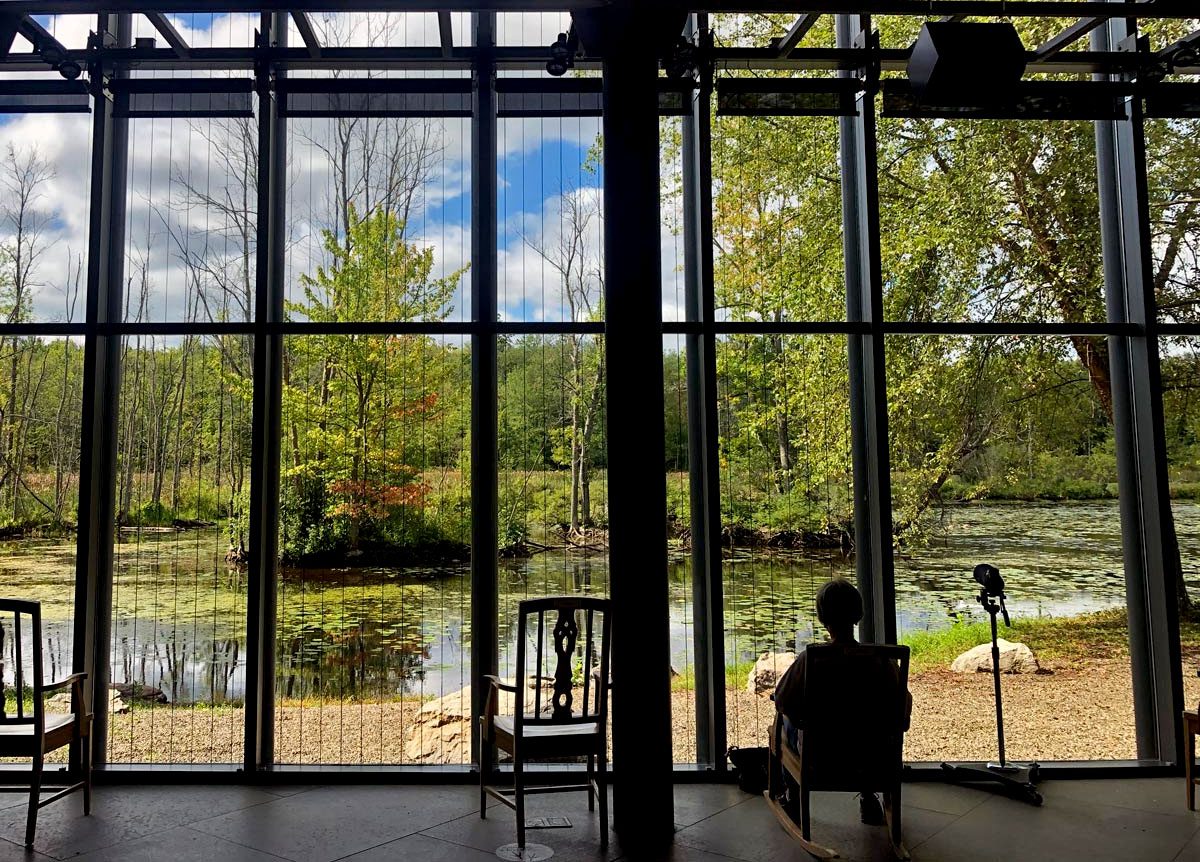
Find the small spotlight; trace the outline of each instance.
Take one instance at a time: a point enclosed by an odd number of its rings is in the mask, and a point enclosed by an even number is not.
[[[64,79],[73,81],[78,79],[82,73],[82,66],[77,62],[67,58],[56,66],[56,70]]]
[[[556,41],[549,46],[550,58],[546,65],[547,72],[552,76],[561,77],[573,66],[573,52],[566,33],[559,33]]]
[[[669,78],[681,80],[691,78],[698,63],[696,46],[690,41],[680,36],[664,63],[665,71]]]
[[[1172,70],[1180,68],[1185,68],[1200,65],[1200,47],[1193,44],[1185,44],[1179,46],[1170,56],[1169,60]]]

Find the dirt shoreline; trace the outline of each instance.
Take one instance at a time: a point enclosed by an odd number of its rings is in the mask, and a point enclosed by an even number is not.
[[[1132,759],[1137,756],[1128,659],[1116,656],[1083,661],[1042,662],[1053,673],[1032,675],[1006,675],[1003,679],[1008,754],[1018,760]],[[382,703],[349,703],[319,706],[284,706],[276,711],[276,757],[279,762],[297,764],[397,764],[406,762],[405,748],[421,704],[418,700]],[[938,669],[915,674],[909,683],[914,699],[913,725],[906,737],[905,759],[914,762],[963,759],[984,760],[997,756],[991,678],[988,674],[961,675]],[[110,717],[110,763],[236,763],[241,761],[242,710],[162,706]],[[773,714],[773,702],[740,689],[727,691],[728,736],[730,745],[762,745]],[[686,690],[671,692],[675,762],[694,762],[694,695]],[[1185,673],[1186,702],[1200,700],[1200,679]]]

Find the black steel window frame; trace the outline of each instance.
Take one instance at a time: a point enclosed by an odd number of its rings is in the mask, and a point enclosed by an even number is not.
[[[254,334],[256,344],[250,590],[248,605],[249,668],[244,771],[251,775],[271,770],[275,545],[274,499],[278,481],[279,360],[284,336],[314,332],[417,333],[470,336],[473,348],[472,431],[492,429],[471,455],[494,468],[472,483],[475,546],[495,547],[495,343],[500,334],[604,333],[605,323],[507,323],[496,320],[495,130],[497,68],[540,68],[546,57],[538,48],[501,48],[494,45],[494,13],[476,13],[476,45],[436,56],[424,49],[345,49],[316,56],[286,44],[286,14],[263,12],[260,43],[251,49],[195,49],[182,56],[171,50],[133,48],[131,13],[99,13],[96,30],[111,37],[69,54],[86,65],[93,108],[86,316],[84,324],[0,324],[0,334],[83,338],[84,376],[76,576],[75,663],[91,671],[92,695],[107,688],[116,458],[114,412],[120,377],[120,339],[133,334]],[[888,334],[1105,335],[1116,358],[1114,388],[1139,760],[1136,769],[1176,768],[1182,752],[1178,716],[1183,706],[1176,609],[1163,571],[1161,509],[1168,505],[1158,349],[1160,337],[1200,335],[1200,325],[1159,323],[1147,279],[1149,252],[1141,95],[1125,96],[1126,117],[1096,121],[1108,317],[1097,323],[908,323],[882,320],[874,130],[878,73],[903,67],[901,51],[879,49],[867,15],[838,15],[838,47],[795,49],[784,59],[760,49],[715,49],[709,45],[684,123],[686,318],[661,325],[662,333],[686,336],[691,452],[693,535],[706,537],[693,560],[697,608],[703,611],[696,627],[698,760],[719,772],[724,770],[723,641],[715,407],[715,343],[722,335],[740,333],[821,333],[846,335],[852,346],[852,391],[859,529],[877,538],[857,565],[870,593],[868,625],[876,638],[895,640],[895,611],[891,568],[890,525],[883,342]],[[288,69],[376,63],[381,68],[446,68],[472,71],[473,198],[473,319],[459,323],[375,323],[319,325],[285,321],[282,312],[283,173],[286,120],[274,102]],[[260,197],[255,319],[244,323],[125,323],[121,317],[128,129],[111,96],[134,63],[146,69],[240,68],[252,71],[259,102]],[[714,68],[822,68],[857,81],[857,110],[841,117],[848,315],[846,321],[778,324],[716,320],[712,278],[711,167],[708,138]],[[1124,59],[1137,24],[1111,14],[1129,4],[1086,3],[1089,9],[1110,19],[1092,35],[1091,50],[1060,54],[1035,66],[1034,71],[1090,73],[1107,86],[1131,82],[1137,58]],[[496,563],[482,559],[472,570],[473,620],[477,633],[496,623]],[[472,679],[495,670],[496,643],[481,637],[472,652]],[[423,781],[462,778],[466,769],[376,770]],[[38,3],[30,12],[93,11],[97,6],[81,0]],[[1040,13],[1075,17],[1085,13],[1074,3],[1042,3]],[[98,764],[105,755],[105,718],[99,710],[94,745]],[[9,57],[0,69],[40,69],[40,59]],[[699,39],[708,31],[705,14],[689,25]],[[170,4],[150,1],[112,8],[168,8]],[[934,6],[923,3],[901,13],[930,15]],[[1095,763],[1095,772],[1120,770],[1123,764]],[[981,0],[971,7],[976,15],[996,11]],[[370,773],[356,768],[347,773],[360,781]],[[677,766],[678,780],[698,774]],[[171,770],[156,769],[145,774],[162,778]],[[30,92],[45,90],[44,83],[30,82]]]

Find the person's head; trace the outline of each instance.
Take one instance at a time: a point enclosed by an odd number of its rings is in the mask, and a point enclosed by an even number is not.
[[[818,591],[816,597],[816,610],[818,619],[825,627],[834,640],[849,639],[853,634],[853,627],[863,618],[863,602],[860,594],[853,584],[843,578],[836,578],[824,584]]]

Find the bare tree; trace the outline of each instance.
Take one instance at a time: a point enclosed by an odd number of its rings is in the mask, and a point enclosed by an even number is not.
[[[40,260],[49,247],[44,235],[53,215],[40,206],[45,184],[54,177],[53,169],[34,146],[23,152],[10,144],[0,168],[0,227],[7,236],[0,248],[0,286],[6,323],[21,323],[29,320]],[[5,467],[4,485],[10,496],[8,509],[14,522],[19,519],[23,468],[20,449],[23,444],[23,424],[28,405],[30,386],[19,387],[21,350],[19,336],[14,336],[9,344],[8,393],[0,418],[0,426],[3,430]],[[0,338],[0,350],[9,339]]]
[[[598,319],[604,290],[603,271],[599,255],[601,220],[599,199],[591,190],[564,187],[559,194],[560,231],[556,240],[549,244],[525,236],[524,241],[557,274],[566,312],[572,323]],[[571,537],[579,537],[592,522],[591,484],[592,442],[603,400],[604,372],[602,337],[594,336],[594,347],[588,348],[588,336],[571,333],[562,336],[568,365],[564,373],[563,390],[569,394],[569,438],[571,479],[570,522]]]

